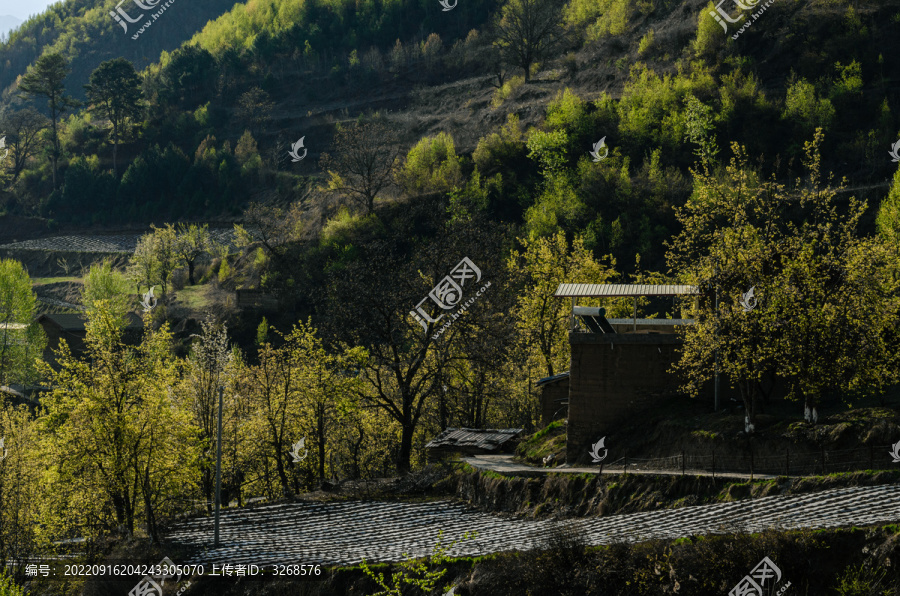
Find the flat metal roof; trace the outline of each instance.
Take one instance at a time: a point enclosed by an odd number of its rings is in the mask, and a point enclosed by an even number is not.
[[[651,325],[666,326],[691,325],[694,323],[693,319],[673,319],[659,318],[651,319],[641,318],[633,319],[618,318],[614,319],[607,319],[608,322],[613,325]]]
[[[639,284],[595,284],[561,283],[553,296],[558,297],[589,297],[593,298],[610,297],[668,296],[699,294],[697,286],[687,285]]]

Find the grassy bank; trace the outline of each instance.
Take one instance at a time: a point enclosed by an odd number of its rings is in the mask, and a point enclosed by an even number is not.
[[[810,493],[834,488],[890,484],[900,481],[900,471],[861,471],[800,478],[779,477],[775,479],[743,482],[713,477],[623,474],[609,475],[548,473],[544,478],[508,477],[482,471],[466,466],[451,477],[456,483],[456,496],[483,510],[515,514],[530,517],[611,515],[758,498],[769,496]]]

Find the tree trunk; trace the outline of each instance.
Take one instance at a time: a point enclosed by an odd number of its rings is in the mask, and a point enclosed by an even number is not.
[[[742,381],[738,383],[741,391],[741,396],[744,403],[745,411],[745,432],[752,435],[755,431],[756,406],[759,402],[753,390],[753,383],[748,381]]]
[[[317,416],[318,452],[318,475],[320,481],[324,481],[325,477],[325,415],[324,411],[320,411]]]
[[[282,488],[283,496],[286,498],[291,498],[291,493],[290,484],[286,472],[283,460],[280,454],[276,454],[276,466],[277,472]],[[276,444],[276,451],[278,448]]]
[[[59,148],[57,128],[57,115],[55,109],[52,109],[52,123],[53,145],[53,154],[51,155],[52,169],[52,181],[54,190],[58,189],[57,180],[57,167]]]
[[[114,176],[118,181],[117,162],[117,156],[118,140],[117,127],[116,123],[113,123],[113,162]]]
[[[159,544],[159,538],[150,493],[150,485],[149,464],[145,471],[145,475],[143,491],[147,533],[151,539],[151,544]]]
[[[189,285],[195,285],[194,274],[195,268],[195,264],[193,260],[187,261],[189,273]]]
[[[410,467],[412,444],[412,438],[414,429],[412,423],[407,423],[402,426],[401,442],[397,465],[399,473],[404,474],[410,472]]]

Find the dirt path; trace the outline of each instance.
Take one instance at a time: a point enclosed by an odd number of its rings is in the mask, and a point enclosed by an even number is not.
[[[541,468],[518,463],[514,461],[512,455],[477,455],[462,458],[462,461],[476,468],[493,472],[507,476],[539,476],[550,473],[587,474],[601,474],[601,468],[599,464],[591,467],[567,467]],[[724,472],[712,472],[697,470],[685,470],[685,475],[700,476],[713,476],[719,478],[729,478],[745,480],[751,480],[751,474]],[[627,474],[662,475],[681,475],[682,471],[644,469],[639,465],[628,464]],[[617,461],[602,467],[602,474],[622,474],[625,466]],[[758,480],[775,479],[775,475],[753,474],[752,479]]]

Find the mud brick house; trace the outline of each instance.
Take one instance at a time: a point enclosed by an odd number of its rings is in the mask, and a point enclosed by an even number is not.
[[[569,337],[571,352],[570,370],[567,377],[568,393],[567,462],[572,463],[587,454],[590,445],[614,431],[624,420],[650,408],[661,400],[676,394],[680,381],[668,370],[679,357],[677,351],[682,342],[676,331],[680,326],[693,324],[691,319],[637,319],[637,298],[642,297],[674,297],[699,294],[696,287],[684,285],[612,284],[560,284],[554,296],[572,299],[572,311]],[[606,319],[604,308],[578,306],[578,298],[629,298],[634,300],[633,318],[629,319]],[[544,392],[555,385],[561,388],[561,382],[543,384]],[[712,394],[701,396],[712,401]],[[547,401],[560,398],[548,395]],[[551,388],[550,393],[559,393]]]
[[[565,418],[568,410],[569,386],[569,370],[562,373],[544,378],[537,381],[536,386],[541,389],[540,408],[541,406],[541,424],[545,426],[551,422],[558,419]]]

